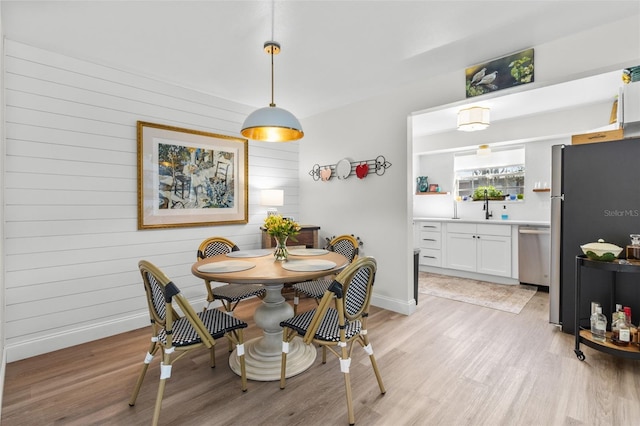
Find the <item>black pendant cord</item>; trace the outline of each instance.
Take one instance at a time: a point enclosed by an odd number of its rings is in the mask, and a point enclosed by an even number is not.
[[[270,107],[275,107],[274,98],[274,60],[275,40],[274,36],[275,28],[275,0],[272,0],[271,15],[271,31],[272,29],[271,38],[271,43],[273,43],[270,49],[271,63],[271,100]]]
[[[270,107],[274,107],[276,106],[274,102],[274,58],[273,60],[274,55],[274,51],[275,47],[273,46],[272,45],[270,53],[271,59],[271,100]]]

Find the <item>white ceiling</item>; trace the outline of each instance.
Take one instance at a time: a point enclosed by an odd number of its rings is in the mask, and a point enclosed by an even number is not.
[[[255,107],[267,106],[270,99],[270,59],[262,50],[263,42],[273,38],[282,44],[282,53],[275,57],[275,103],[302,118],[390,91],[405,84],[427,79],[431,76],[457,70],[593,27],[640,14],[640,2],[636,0],[546,1],[399,1],[305,1],[299,0],[275,1],[272,37],[272,1],[18,1],[4,0],[0,2],[3,33],[10,39],[98,63],[147,75]]]

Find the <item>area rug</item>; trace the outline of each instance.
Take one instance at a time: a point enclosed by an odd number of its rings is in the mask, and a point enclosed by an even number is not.
[[[420,293],[482,306],[516,314],[520,312],[537,291],[537,287],[529,285],[506,285],[430,273],[419,272],[419,289]]]

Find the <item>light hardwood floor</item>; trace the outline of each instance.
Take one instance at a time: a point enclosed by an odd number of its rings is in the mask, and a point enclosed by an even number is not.
[[[512,314],[450,300],[420,295],[417,313],[408,317],[372,307],[369,333],[387,391],[386,395],[381,396],[365,353],[356,347],[351,367],[356,423],[365,425],[640,425],[640,365],[638,361],[617,358],[585,348],[586,360],[581,363],[573,353],[574,338],[547,323],[548,293],[538,292],[519,315]],[[135,407],[128,407],[128,400],[148,346],[149,332],[146,328],[7,365],[1,425],[147,425],[151,420],[159,375],[158,358],[153,361]],[[286,390],[280,390],[277,382],[249,382],[247,393],[241,393],[239,378],[228,369],[227,343],[221,340],[216,349],[217,368],[209,369],[206,350],[177,362],[167,385],[160,421],[164,425],[347,425],[343,379],[336,359],[331,356],[324,366],[318,361],[306,372],[288,380]],[[250,319],[257,300],[238,307],[238,317],[251,322],[247,338],[258,334]],[[303,307],[313,307],[313,301],[303,300]]]

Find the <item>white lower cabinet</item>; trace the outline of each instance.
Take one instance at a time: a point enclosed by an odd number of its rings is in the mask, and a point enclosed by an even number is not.
[[[511,277],[511,226],[503,225],[478,224],[468,223],[448,223],[446,231],[446,267],[453,269],[507,277]]]
[[[438,267],[442,267],[441,256],[441,240],[442,236],[441,231],[441,222],[417,222],[416,237],[418,239],[417,244],[420,249],[419,264],[427,266]]]

